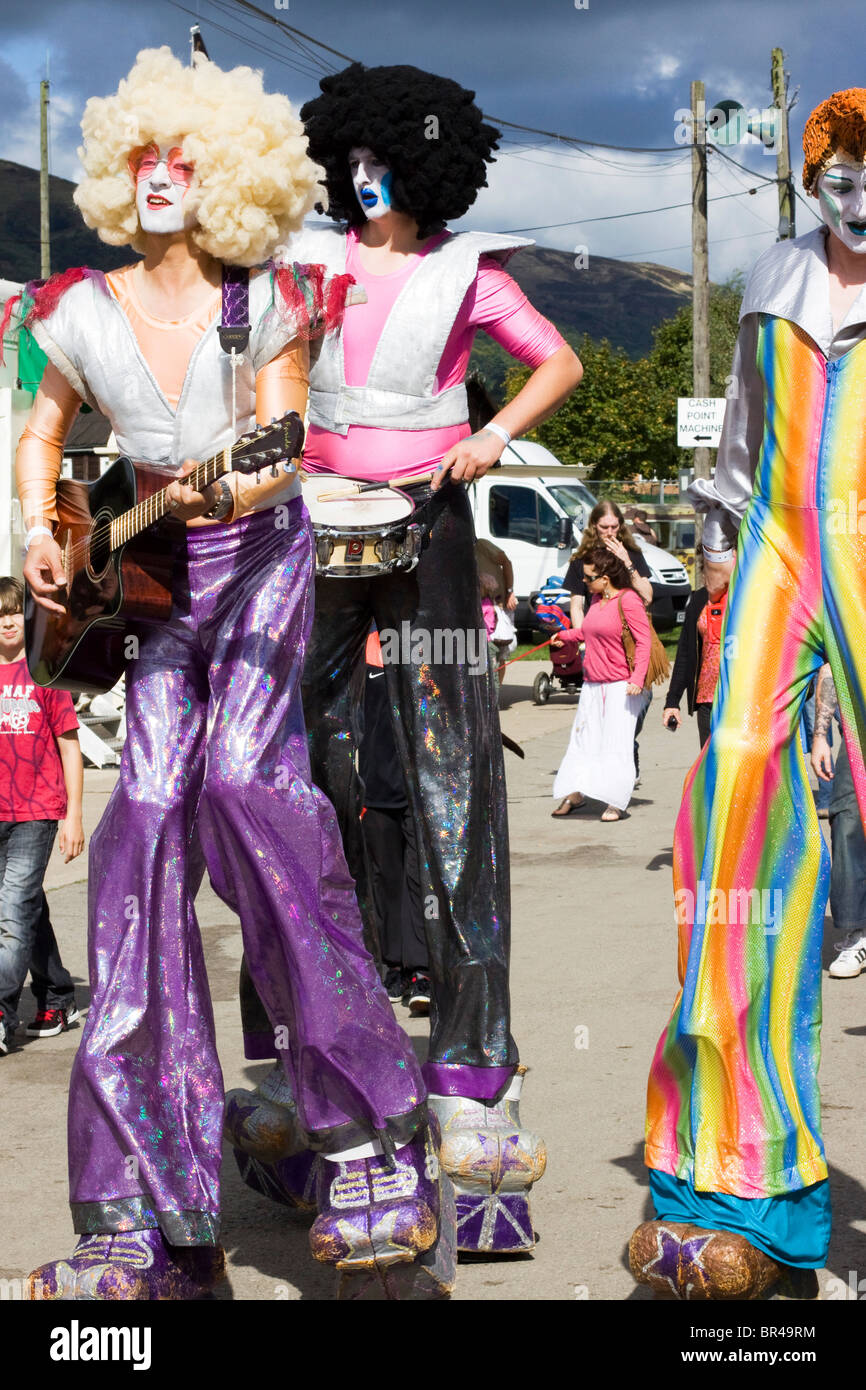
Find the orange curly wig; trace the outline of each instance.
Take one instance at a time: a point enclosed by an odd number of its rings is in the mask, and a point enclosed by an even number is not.
[[[803,174],[803,183],[806,190],[815,197],[817,180],[829,165],[835,161],[838,152],[842,151],[852,158],[855,163],[862,163],[866,154],[866,88],[851,88],[834,94],[818,106],[809,117],[804,130],[803,145],[805,160]]]

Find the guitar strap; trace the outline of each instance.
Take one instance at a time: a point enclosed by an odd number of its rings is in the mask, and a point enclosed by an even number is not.
[[[222,299],[221,320],[218,326],[218,335],[222,350],[230,356],[232,371],[232,438],[237,436],[237,371],[249,342],[251,330],[249,310],[249,270],[243,267],[224,265],[222,272]]]
[[[222,273],[222,305],[221,320],[218,329],[220,344],[224,352],[242,355],[247,348],[251,331],[249,316],[249,270],[243,267],[224,265]]]

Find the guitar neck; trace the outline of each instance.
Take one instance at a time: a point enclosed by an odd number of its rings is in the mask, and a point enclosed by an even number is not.
[[[110,524],[110,549],[113,551],[132,539],[142,531],[167,515],[171,516],[171,509],[168,502],[167,485],[132,508],[114,518]],[[233,449],[228,447],[196,467],[182,482],[198,492],[232,470]]]

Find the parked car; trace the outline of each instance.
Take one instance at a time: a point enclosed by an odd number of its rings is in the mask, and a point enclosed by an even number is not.
[[[514,585],[518,603],[515,619],[519,631],[530,632],[535,625],[531,600],[551,574],[564,574],[597,499],[577,475],[577,470],[564,466],[543,446],[523,440],[505,449],[501,465],[469,486],[477,536],[491,540],[509,555],[514,571]],[[670,629],[683,621],[691,586],[686,568],[675,556],[636,537],[649,565],[653,594],[651,614],[657,630]]]

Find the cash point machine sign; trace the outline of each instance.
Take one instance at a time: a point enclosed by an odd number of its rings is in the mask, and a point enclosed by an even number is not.
[[[702,446],[715,448],[719,445],[726,404],[726,398],[678,398],[677,425],[677,443],[679,447],[694,448]]]

